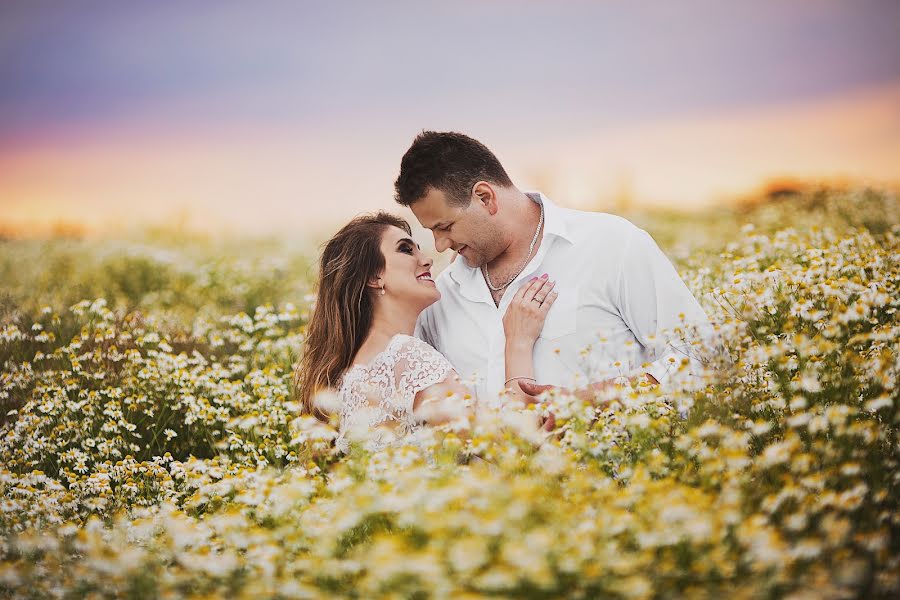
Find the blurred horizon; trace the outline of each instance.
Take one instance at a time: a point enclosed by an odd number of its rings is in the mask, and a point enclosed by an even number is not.
[[[0,231],[47,232],[63,225],[93,231],[121,230],[138,225],[176,225],[190,230],[250,234],[303,234],[331,229],[359,212],[384,208],[415,220],[391,199],[401,156],[421,129],[461,130],[494,150],[520,189],[540,189],[556,202],[570,207],[615,210],[637,206],[700,211],[757,192],[774,182],[861,184],[895,188],[900,179],[900,3],[881,0],[854,2],[800,0],[727,3],[695,0],[673,5],[634,3],[466,1],[450,5],[408,2],[319,4],[310,2],[184,2],[180,4],[91,2],[59,5],[42,0],[0,7]]]

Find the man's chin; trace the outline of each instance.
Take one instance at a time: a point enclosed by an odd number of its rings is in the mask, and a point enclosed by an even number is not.
[[[481,265],[478,255],[476,255],[470,259],[470,257],[466,255],[471,253],[471,251],[468,247],[466,250],[469,251],[465,254],[459,254],[458,257],[461,257],[466,265],[470,268],[479,268]]]
[[[469,260],[469,258],[465,256],[463,256],[464,263],[470,268],[478,268],[482,265],[480,261],[476,261],[474,262]]]

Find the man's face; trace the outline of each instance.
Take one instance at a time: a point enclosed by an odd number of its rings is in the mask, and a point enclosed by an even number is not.
[[[441,191],[431,187],[426,195],[412,204],[410,208],[422,226],[432,231],[437,252],[443,252],[449,248],[459,253],[470,267],[477,268],[491,261],[502,252],[502,242],[491,220],[491,215],[482,203],[475,197],[466,208],[449,204],[446,195]]]

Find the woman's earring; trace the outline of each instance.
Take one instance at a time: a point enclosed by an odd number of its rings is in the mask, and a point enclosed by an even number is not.
[[[382,285],[381,290],[381,295],[385,295],[385,289],[384,285]]]

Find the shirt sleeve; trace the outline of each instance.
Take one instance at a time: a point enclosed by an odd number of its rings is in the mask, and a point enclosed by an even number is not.
[[[412,411],[415,397],[418,392],[440,382],[445,380],[454,370],[448,359],[430,345],[415,337],[409,337],[402,344],[395,357],[394,368],[395,384],[407,410]]]
[[[661,384],[681,367],[683,358],[688,358],[688,365],[695,365],[699,358],[693,347],[691,331],[700,331],[709,326],[709,320],[705,312],[680,277],[672,264],[647,232],[635,226],[626,243],[619,278],[619,308],[621,316],[650,357],[650,362],[643,365],[640,372],[649,373]]]

